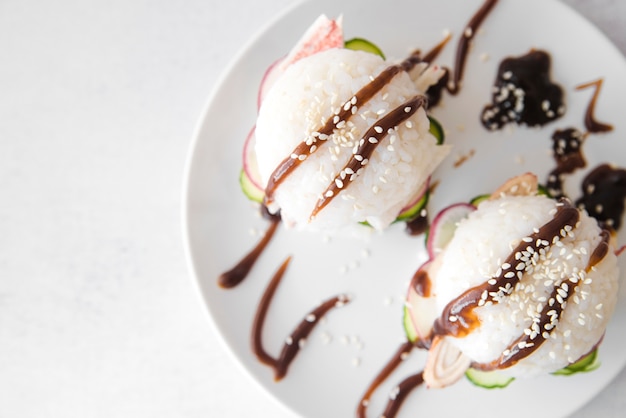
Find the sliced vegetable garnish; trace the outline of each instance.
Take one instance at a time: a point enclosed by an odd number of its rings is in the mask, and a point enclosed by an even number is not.
[[[469,368],[465,373],[465,375],[470,382],[477,386],[488,389],[500,388],[504,388],[510,384],[514,379],[513,377],[507,376],[497,371],[483,371],[471,368]]]
[[[247,175],[245,170],[241,169],[239,179],[240,186],[244,194],[251,200],[258,203],[262,203],[265,195],[264,190],[256,186],[250,179]]]
[[[491,195],[487,194],[482,194],[484,195],[479,195],[470,200],[470,204],[476,207],[482,202],[486,200],[488,200]]]
[[[597,349],[586,356],[582,358],[576,362],[569,365],[553,373],[555,375],[568,376],[576,373],[585,372],[589,372],[595,370],[600,367],[600,363],[597,354]]]
[[[419,338],[412,321],[410,312],[408,307],[405,304],[404,308],[403,319],[403,326],[407,339],[412,343],[416,342]]]
[[[414,219],[419,216],[422,210],[425,209],[428,202],[429,196],[429,191],[430,179],[425,182],[425,183],[417,199],[414,203],[410,204],[402,210],[396,219],[396,222],[401,221],[410,221]]]
[[[473,205],[465,203],[457,203],[449,206],[440,211],[435,217],[432,222],[429,230],[426,245],[429,256],[433,258],[445,248],[452,238],[459,222],[466,217],[470,213],[477,208]]]
[[[361,38],[353,38],[344,42],[344,47],[347,49],[367,52],[375,54],[380,56],[383,60],[386,59],[384,54],[378,46],[371,42],[365,39]]]
[[[445,137],[443,128],[439,121],[437,120],[433,117],[429,115],[428,114],[428,118],[430,122],[430,126],[429,130],[432,135],[437,139],[437,144],[440,145],[444,143]]]

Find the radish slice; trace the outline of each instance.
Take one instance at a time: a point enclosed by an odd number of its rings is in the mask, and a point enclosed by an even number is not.
[[[468,214],[476,210],[476,207],[467,203],[458,203],[447,207],[440,211],[433,220],[430,229],[426,245],[430,258],[434,258],[443,251],[452,238],[459,222],[468,216]]]
[[[465,375],[466,370],[470,367],[471,363],[470,358],[466,356],[455,346],[451,344],[447,338],[443,337],[435,337],[429,350],[428,357],[423,373],[423,377],[426,384],[429,388],[443,388],[453,384]]]
[[[262,103],[267,94],[267,93],[281,75],[283,71],[280,67],[280,63],[283,62],[284,58],[280,58],[271,64],[267,69],[262,78],[261,82],[257,96],[257,109],[260,109]]]
[[[406,297],[405,312],[406,318],[404,323],[407,336],[412,341],[420,340],[425,341],[429,339],[432,332],[434,321],[438,318],[438,313],[436,305],[436,298],[431,295],[423,295],[417,291],[413,282],[409,289]],[[438,268],[434,268],[434,264],[438,264],[437,260],[427,260],[417,271],[414,275],[426,274],[428,278],[435,277],[431,274]]]
[[[243,149],[243,170],[251,186],[261,190],[263,195],[265,187],[264,187],[261,180],[258,167],[255,150],[255,144],[256,140],[255,133],[255,127],[253,127],[246,138]]]

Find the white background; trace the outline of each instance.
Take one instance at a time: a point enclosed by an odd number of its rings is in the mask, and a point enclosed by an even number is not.
[[[0,0],[0,417],[185,417],[292,416],[265,394],[241,372],[210,327],[186,265],[181,232],[181,203],[185,164],[194,128],[208,96],[226,67],[243,45],[293,0],[243,1],[189,0],[62,0],[51,2],[31,0]],[[565,0],[602,29],[626,54],[626,2],[615,0]],[[622,372],[609,387],[574,417],[618,417],[626,408],[626,372]]]

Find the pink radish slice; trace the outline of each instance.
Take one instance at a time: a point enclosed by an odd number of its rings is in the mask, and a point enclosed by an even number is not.
[[[427,340],[432,332],[433,324],[438,316],[436,304],[436,298],[431,296],[422,296],[412,284],[407,292],[406,301],[406,306],[410,320],[410,324],[404,324],[411,326],[420,340]],[[434,260],[428,260],[419,268],[416,274],[425,273],[431,277]],[[411,330],[406,330],[409,335]]]
[[[458,203],[449,206],[440,211],[432,221],[426,245],[430,258],[435,258],[445,248],[452,238],[459,222],[476,209],[476,207],[467,203]]]
[[[246,138],[243,149],[243,171],[253,187],[255,187],[264,193],[264,187],[261,180],[258,167],[255,150],[255,144],[256,140],[255,133],[255,127],[253,127]]]
[[[284,57],[277,60],[270,65],[266,71],[262,79],[259,89],[257,97],[257,109],[259,109],[267,93],[274,84],[278,78],[282,75],[283,71],[280,67],[280,63],[285,59]]]

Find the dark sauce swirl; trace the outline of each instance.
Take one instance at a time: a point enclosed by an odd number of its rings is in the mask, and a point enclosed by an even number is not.
[[[264,205],[261,205],[261,212],[263,217],[270,220],[270,224],[260,241],[231,269],[221,274],[218,278],[218,283],[221,288],[232,288],[240,284],[248,275],[250,271],[273,237],[281,220],[280,214],[271,214]]]
[[[411,342],[407,341],[400,345],[392,357],[388,361],[378,374],[372,381],[361,398],[357,406],[356,415],[359,418],[366,418],[366,411],[371,397],[378,388],[399,366],[415,347]],[[383,416],[391,418],[386,415]]]
[[[587,135],[574,128],[568,128],[563,130],[556,130],[552,137],[553,144],[552,149],[553,157],[556,163],[556,167],[549,173],[546,185],[548,191],[552,197],[557,198],[565,197],[565,193],[563,189],[564,175],[572,173],[578,169],[586,167],[586,161],[582,152],[582,146]]]
[[[595,118],[595,106],[604,80],[601,77],[600,79],[587,83],[582,84],[576,87],[577,90],[580,90],[591,87],[595,87],[594,92],[586,110],[584,121],[587,131],[591,133],[599,133],[608,132],[613,130],[613,126],[609,124],[597,121]]]
[[[341,295],[333,297],[323,302],[317,307],[308,313],[300,323],[287,338],[280,353],[279,357],[275,358],[268,353],[263,346],[262,337],[265,319],[275,292],[287,268],[291,259],[289,256],[281,265],[272,278],[263,295],[257,309],[252,328],[252,349],[260,362],[271,367],[274,371],[274,377],[275,381],[281,380],[286,374],[288,369],[303,345],[308,336],[322,317],[333,308],[342,306],[348,302],[349,298],[345,295]]]
[[[589,215],[595,218],[602,227],[617,230],[621,227],[625,207],[626,193],[626,170],[622,168],[615,168],[608,164],[601,164],[591,171],[584,179],[581,186],[583,194],[575,203],[578,207],[587,211]]]
[[[497,0],[486,0],[479,10],[474,14],[466,26],[461,37],[460,36],[456,51],[454,70],[450,84],[448,84],[448,91],[452,94],[456,94],[459,92],[464,73],[465,65],[470,45],[481,24],[497,3]]]
[[[519,57],[509,57],[500,63],[492,95],[492,102],[483,109],[481,117],[482,124],[489,130],[495,130],[500,129],[509,123],[524,124],[530,126],[541,126],[558,118],[564,114],[563,92],[560,86],[552,82],[550,78],[550,72],[551,60],[549,54],[540,50],[532,50],[528,53]]]

